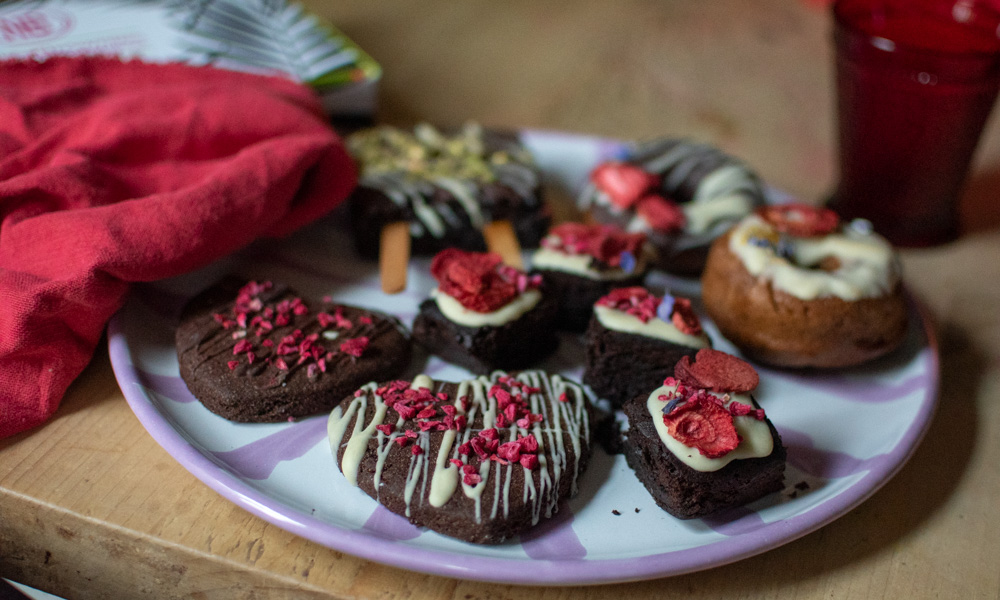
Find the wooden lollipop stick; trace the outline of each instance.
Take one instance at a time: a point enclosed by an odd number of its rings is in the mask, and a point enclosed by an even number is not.
[[[503,259],[504,263],[519,269],[523,269],[523,263],[521,255],[521,249],[512,225],[509,221],[503,220],[501,221],[494,221],[486,224],[482,231],[489,251],[499,254]]]
[[[379,266],[382,291],[388,294],[396,294],[405,290],[407,283],[407,275],[411,241],[408,223],[404,222],[394,222],[386,225],[382,230],[380,236]]]

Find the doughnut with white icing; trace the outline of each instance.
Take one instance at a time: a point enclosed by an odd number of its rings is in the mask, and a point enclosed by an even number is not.
[[[705,309],[722,334],[750,358],[774,366],[831,368],[857,365],[886,354],[900,345],[907,329],[907,309],[901,287],[899,262],[891,246],[863,220],[841,225],[831,211],[797,204],[766,208],[746,218],[713,245],[701,283]]]

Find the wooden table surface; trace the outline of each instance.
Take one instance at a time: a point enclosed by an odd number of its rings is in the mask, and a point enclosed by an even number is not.
[[[189,474],[151,439],[127,406],[112,374],[105,344],[69,391],[55,418],[42,428],[0,441],[0,575],[70,598],[524,598],[721,598],[997,598],[1000,593],[1000,563],[995,559],[1000,532],[1000,317],[1000,209],[996,190],[1000,177],[1000,128],[993,122],[985,135],[962,211],[968,235],[946,247],[902,252],[907,282],[933,312],[941,343],[942,385],[939,409],[925,440],[905,467],[868,501],[833,523],[790,544],[734,564],[684,576],[610,586],[566,588],[529,588],[461,581],[398,570],[335,552],[290,534],[234,506]],[[344,30],[385,67],[379,119],[405,125],[421,120],[454,125],[472,119],[493,126],[557,129],[627,138],[665,134],[701,137],[745,158],[771,183],[810,201],[823,197],[834,179],[829,19],[823,2],[798,0],[685,2],[450,2],[435,0],[413,3],[315,0],[306,4]]]

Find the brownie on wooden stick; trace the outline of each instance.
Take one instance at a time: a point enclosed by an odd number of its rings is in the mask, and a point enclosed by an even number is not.
[[[412,254],[430,255],[449,247],[500,253],[508,264],[520,267],[520,247],[535,248],[551,222],[549,212],[541,198],[541,177],[532,157],[515,135],[484,130],[476,124],[468,124],[455,133],[443,133],[429,124],[419,124],[410,132],[388,126],[381,126],[357,132],[348,138],[348,147],[358,163],[360,172],[359,186],[349,200],[352,228],[357,249],[362,256],[373,258],[380,254],[380,245],[385,243],[382,231],[392,223],[406,224]],[[387,290],[397,291],[398,283],[384,285]],[[393,238],[396,245],[404,245],[397,238]]]

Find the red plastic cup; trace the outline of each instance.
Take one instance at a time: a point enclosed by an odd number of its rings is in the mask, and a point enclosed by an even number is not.
[[[840,180],[829,205],[844,218],[867,218],[880,233],[899,246],[930,246],[953,240],[958,234],[958,202],[973,154],[1000,87],[1000,12],[979,0],[837,0],[833,6],[838,102],[839,158]]]

